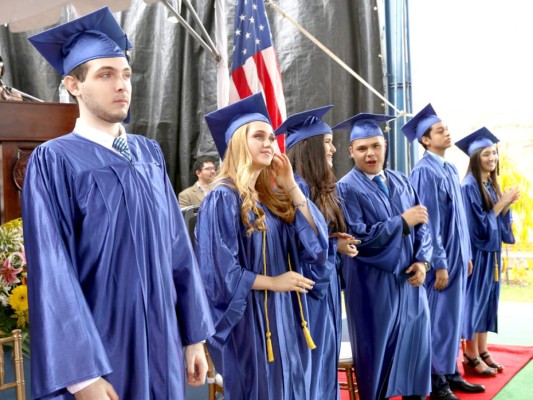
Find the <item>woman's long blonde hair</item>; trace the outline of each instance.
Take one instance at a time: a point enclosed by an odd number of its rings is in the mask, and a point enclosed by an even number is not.
[[[273,181],[270,172],[270,167],[262,169],[258,177],[254,188],[250,187],[253,179],[252,158],[247,145],[247,135],[250,122],[237,129],[230,140],[217,178],[214,182],[214,186],[221,184],[228,185],[228,179],[239,193],[242,200],[241,213],[241,219],[247,230],[247,235],[251,235],[254,230],[261,231],[266,231],[265,214],[263,210],[256,205],[258,201],[285,222],[289,223],[294,221],[296,211],[289,198],[283,191],[273,189]],[[254,222],[250,222],[250,210],[257,216]]]

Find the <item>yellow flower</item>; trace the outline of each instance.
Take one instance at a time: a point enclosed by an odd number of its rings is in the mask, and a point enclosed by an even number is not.
[[[28,310],[27,287],[27,285],[19,285],[13,289],[9,297],[9,303],[14,310],[18,312],[19,311],[23,312]]]
[[[22,219],[20,218],[16,218],[18,219],[15,219],[5,223],[6,224],[1,225],[1,227],[6,229],[7,230],[17,229],[22,227]]]

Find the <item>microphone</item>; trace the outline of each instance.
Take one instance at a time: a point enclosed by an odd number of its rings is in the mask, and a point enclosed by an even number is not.
[[[23,101],[41,102],[45,102],[44,101],[40,99],[23,92],[17,89],[7,86],[3,83],[2,79],[0,77],[0,86],[3,90],[3,94],[2,95],[7,101],[9,97],[12,97],[17,94],[20,96]]]
[[[30,95],[26,93],[14,88],[10,88],[12,91],[20,95],[23,99],[23,100],[27,101],[40,102],[44,102],[44,100],[42,100],[36,97]]]

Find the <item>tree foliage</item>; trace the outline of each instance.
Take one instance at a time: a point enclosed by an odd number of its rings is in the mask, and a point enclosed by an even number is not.
[[[533,250],[533,186],[525,171],[521,171],[515,161],[511,159],[508,151],[503,147],[500,151],[500,170],[499,181],[502,191],[514,187],[519,187],[521,195],[520,199],[511,207],[513,218],[513,230],[515,237],[516,243],[509,248],[515,251],[529,251]]]
[[[513,230],[515,238],[515,245],[504,245],[503,249],[502,260],[503,273],[507,283],[524,287],[531,285],[530,278],[531,274],[527,271],[533,271],[533,258],[528,258],[527,253],[533,252],[533,186],[528,176],[527,171],[521,169],[521,164],[512,158],[510,148],[502,145],[499,152],[500,160],[500,168],[499,181],[502,191],[514,187],[519,187],[521,195],[520,198],[511,208],[513,220]],[[524,257],[517,257],[519,251]],[[510,257],[513,252],[515,257]]]

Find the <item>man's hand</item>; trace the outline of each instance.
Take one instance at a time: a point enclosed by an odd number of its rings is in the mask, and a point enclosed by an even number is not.
[[[203,345],[202,342],[186,346],[185,347],[185,357],[187,372],[187,383],[191,386],[200,386],[205,383],[208,366]]]
[[[413,286],[417,287],[423,284],[425,280],[426,274],[426,269],[424,263],[420,262],[415,262],[409,267],[405,271],[406,274],[414,273],[409,278],[408,283]]]
[[[339,253],[344,254],[351,258],[355,257],[359,253],[356,246],[362,242],[354,238],[353,236],[346,233],[337,232],[330,235],[330,238],[338,238],[337,244],[338,246],[337,250]]]
[[[409,227],[415,226],[421,223],[428,223],[428,213],[426,207],[421,205],[417,205],[407,210],[401,215],[406,222]]]
[[[74,394],[74,398],[77,400],[119,400],[119,397],[113,388],[111,384],[104,379],[100,377],[99,379]]]
[[[446,269],[439,269],[435,271],[436,277],[434,288],[438,291],[440,291],[446,288],[448,283],[448,270]]]

